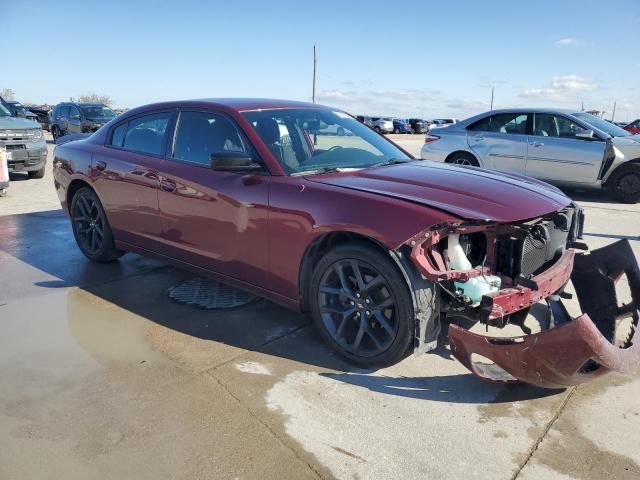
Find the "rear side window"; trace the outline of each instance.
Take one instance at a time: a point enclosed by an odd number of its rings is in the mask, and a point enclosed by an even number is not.
[[[497,114],[483,119],[471,125],[467,130],[511,134],[527,134],[527,127],[528,115],[521,113],[508,113],[506,114]]]
[[[124,149],[147,154],[156,155],[162,155],[164,151],[167,129],[171,116],[171,112],[162,112],[135,118],[129,122],[122,146]]]

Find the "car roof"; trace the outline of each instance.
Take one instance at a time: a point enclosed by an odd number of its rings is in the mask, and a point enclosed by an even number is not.
[[[180,100],[148,104],[137,108],[134,110],[144,110],[160,108],[173,108],[187,105],[190,107],[223,107],[242,112],[260,110],[282,109],[295,108],[316,108],[338,110],[322,105],[314,103],[296,101],[275,99],[249,98],[206,98],[202,99]]]

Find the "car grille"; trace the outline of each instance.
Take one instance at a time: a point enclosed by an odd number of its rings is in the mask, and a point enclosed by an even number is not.
[[[20,141],[27,140],[29,136],[29,130],[25,129],[20,129],[18,130],[0,130],[0,142],[13,141]]]

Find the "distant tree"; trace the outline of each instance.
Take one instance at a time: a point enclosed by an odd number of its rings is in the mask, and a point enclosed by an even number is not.
[[[104,95],[99,95],[95,93],[86,93],[79,96],[78,99],[79,102],[95,103],[99,103],[110,106],[113,104],[113,100],[110,96]]]
[[[10,88],[3,88],[0,92],[0,96],[6,100],[13,100],[15,97],[15,92]]]

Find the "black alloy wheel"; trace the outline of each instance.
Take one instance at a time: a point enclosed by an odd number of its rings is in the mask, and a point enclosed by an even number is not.
[[[316,324],[332,346],[341,354],[354,363],[364,367],[382,366],[399,360],[406,353],[412,337],[409,333],[413,324],[413,307],[407,285],[390,258],[367,246],[356,245],[338,247],[321,259],[314,275],[313,283],[315,298],[312,307]]]
[[[123,252],[118,251],[115,247],[111,230],[104,210],[94,191],[85,187],[77,191],[73,198],[70,209],[73,232],[77,243],[83,254],[92,261],[103,262],[114,260],[121,256]]]

